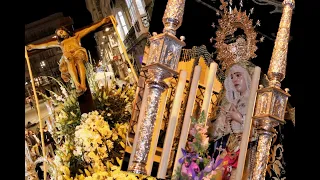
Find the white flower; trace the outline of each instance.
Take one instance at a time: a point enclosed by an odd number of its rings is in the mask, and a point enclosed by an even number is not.
[[[62,93],[65,97],[66,99],[68,96],[68,94],[65,88],[61,86],[60,88],[62,92]]]

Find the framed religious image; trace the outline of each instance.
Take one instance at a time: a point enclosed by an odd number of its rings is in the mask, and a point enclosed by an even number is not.
[[[110,34],[108,36],[111,47],[115,47],[118,46],[117,38],[115,37],[114,33]]]

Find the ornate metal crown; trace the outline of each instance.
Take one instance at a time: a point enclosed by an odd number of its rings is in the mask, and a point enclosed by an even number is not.
[[[258,41],[256,40],[257,34],[254,28],[252,21],[246,13],[246,11],[242,12],[235,7],[232,11],[230,2],[229,11],[227,8],[228,3],[220,0],[222,4],[220,7],[221,10],[223,10],[222,18],[218,20],[220,26],[216,33],[216,41],[215,46],[217,50],[217,60],[221,61],[222,69],[223,70],[227,69],[231,65],[243,61],[248,61],[252,58],[256,57],[255,51],[258,49],[256,45]],[[238,28],[244,30],[245,37],[242,36],[236,37],[236,42],[228,44],[226,42],[228,36],[232,36],[234,39],[234,34]],[[256,25],[260,25],[259,19]]]

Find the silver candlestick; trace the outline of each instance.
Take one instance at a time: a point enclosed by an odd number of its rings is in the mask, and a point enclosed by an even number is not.
[[[150,50],[146,66],[141,69],[147,72],[147,78],[146,83],[148,88],[144,89],[149,91],[147,98],[147,106],[145,112],[145,118],[141,124],[140,128],[137,133],[138,137],[138,141],[135,150],[133,150],[134,154],[132,164],[128,169],[128,171],[139,174],[147,174],[146,166],[154,129],[154,124],[157,116],[161,94],[169,87],[164,81],[165,79],[178,74],[176,71],[180,57],[182,47],[185,45],[183,36],[180,41],[175,35],[177,29],[181,26],[183,13],[184,11],[185,0],[169,0],[167,4],[163,19],[164,26],[163,33],[159,34],[153,33],[153,35],[150,39]]]

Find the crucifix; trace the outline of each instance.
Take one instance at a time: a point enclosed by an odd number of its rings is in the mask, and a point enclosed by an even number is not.
[[[97,23],[91,25],[80,30],[73,32],[63,27],[58,28],[55,32],[56,38],[50,40],[50,41],[37,44],[30,44],[25,47],[29,51],[36,49],[46,49],[58,47],[62,50],[62,56],[59,63],[59,69],[61,73],[61,78],[66,82],[70,82],[70,76],[75,85],[77,92],[79,96],[78,98],[80,106],[81,113],[87,113],[94,110],[93,100],[91,94],[89,87],[86,86],[87,82],[86,77],[86,71],[84,63],[88,61],[88,57],[87,52],[85,48],[81,46],[81,38],[82,38],[91,32],[108,23],[112,23],[110,17],[106,17]]]

